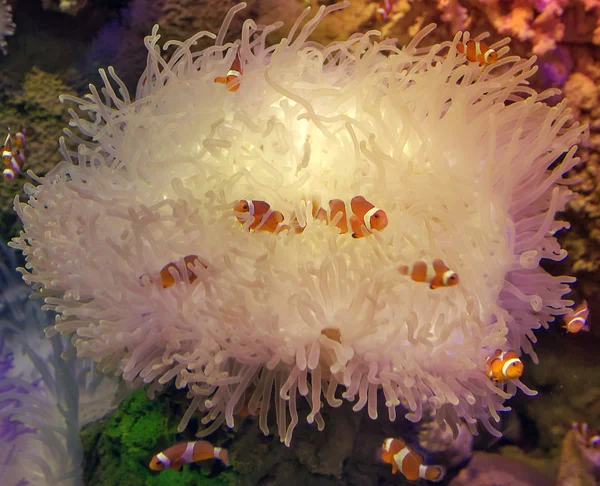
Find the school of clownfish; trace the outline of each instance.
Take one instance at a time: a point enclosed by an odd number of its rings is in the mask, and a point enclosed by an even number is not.
[[[24,134],[25,130],[20,130],[13,135],[9,128],[4,144],[0,149],[1,154],[4,167],[3,172],[3,179],[9,181],[18,177],[25,163],[26,158],[25,151],[25,146],[26,138]]]
[[[329,200],[329,210],[313,204],[312,218],[334,226],[343,234],[349,233],[349,223],[353,238],[364,238],[376,231],[383,231],[389,224],[386,212],[377,207],[359,194],[350,201],[351,217],[348,222],[346,203],[339,199]],[[427,465],[423,456],[401,438],[386,438],[381,447],[380,458],[384,463],[392,465],[392,474],[401,473],[409,481],[427,480],[433,482],[439,482],[445,477],[446,469],[439,465]],[[301,234],[307,227],[300,224],[294,215],[289,224],[284,223],[284,215],[262,200],[238,200],[233,205],[233,214],[245,230],[257,232],[263,231],[276,234],[286,231]],[[159,471],[167,469],[180,470],[183,464],[215,458],[228,467],[228,451],[204,441],[181,442],[155,455],[149,464],[150,470]],[[415,282],[428,284],[431,289],[451,287],[460,284],[459,276],[440,259],[436,259],[432,262],[418,261],[411,265],[402,265],[397,268],[399,274],[408,277]],[[524,370],[524,365],[515,351],[497,349],[486,361],[486,376],[496,384],[521,378]],[[171,261],[160,270],[160,281],[162,288],[169,288],[179,281],[187,281],[191,284],[197,280],[196,270],[209,268],[197,255],[188,255],[183,258],[183,272],[180,264]],[[465,43],[459,43],[456,48],[469,62],[478,62],[481,66],[496,63],[499,55],[484,42],[470,40]],[[587,321],[589,313],[587,302],[583,302],[565,315],[563,328],[570,334],[589,330]],[[224,84],[229,92],[235,92],[240,88],[243,69],[239,53],[225,76],[215,78],[216,83]],[[573,423],[581,443],[585,447],[600,448],[600,436],[584,423]],[[394,4],[393,0],[381,0],[375,14],[378,22],[389,20]],[[322,334],[328,338],[340,342],[341,334],[338,328],[322,329]],[[245,404],[238,414],[243,417],[250,415]]]

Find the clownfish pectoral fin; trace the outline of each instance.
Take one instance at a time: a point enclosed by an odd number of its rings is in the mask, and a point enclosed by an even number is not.
[[[397,474],[399,471],[399,469],[395,461],[393,459],[392,462],[392,474]]]

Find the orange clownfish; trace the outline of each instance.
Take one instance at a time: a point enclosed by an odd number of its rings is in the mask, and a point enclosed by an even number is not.
[[[177,263],[171,262],[164,266],[160,272],[162,288],[167,288],[175,284],[175,279],[169,270],[173,268],[183,281],[182,273]],[[208,266],[200,260],[198,256],[194,255],[189,255],[184,257],[184,265],[187,271],[187,276],[191,285],[197,278],[197,276],[189,266],[199,265],[206,269]]]
[[[483,41],[477,42],[473,40],[469,40],[466,44],[461,43],[457,44],[457,49],[459,53],[465,53],[468,60],[472,62],[479,62],[480,65],[489,64],[493,64],[498,61],[498,55],[496,51],[492,49]]]
[[[267,231],[273,233],[277,231],[284,219],[283,214],[279,211],[275,211],[271,209],[269,204],[264,201],[256,200],[249,201],[247,200],[239,200],[234,207],[235,213],[242,213],[242,216],[236,216],[241,225],[247,222],[250,217],[254,218],[248,229],[258,231]]]
[[[588,424],[584,422],[573,422],[572,427],[575,431],[576,436],[578,441],[580,445],[586,448],[596,449],[600,449],[600,434],[595,430],[588,426]]]
[[[577,333],[581,331],[589,331],[589,327],[587,321],[589,313],[587,302],[583,301],[576,309],[571,311],[566,315],[564,317],[564,326],[562,326],[566,331],[568,333]]]
[[[389,19],[392,9],[394,1],[392,0],[381,0],[378,7],[375,12],[376,21],[379,23],[383,23],[385,21]]]
[[[346,234],[348,231],[348,226],[346,208],[345,203],[339,199],[333,199],[329,201],[330,211],[328,215],[326,210],[322,207],[316,209],[316,205],[313,210],[313,216],[315,219],[329,223],[335,218],[338,213],[342,214],[335,226],[339,229],[341,234]],[[295,230],[299,233],[303,231],[304,227],[300,227]]]
[[[215,78],[215,82],[227,85],[228,91],[233,92],[237,91],[241,85],[240,80],[241,75],[242,77],[243,71],[241,65],[241,60],[239,54],[236,54],[231,66],[226,76],[218,77]]]
[[[351,208],[354,214],[350,219],[350,224],[354,233],[351,235],[355,238],[363,237],[373,232],[373,230],[381,231],[387,227],[388,221],[386,213],[382,210],[376,207],[368,201],[362,196],[355,196],[351,201]],[[366,228],[366,235],[363,231],[363,228]]]
[[[25,163],[25,136],[22,130],[18,132],[13,137],[9,129],[3,146],[0,150],[3,163],[5,167],[3,171],[3,176],[5,180],[12,180],[19,175]]]
[[[199,440],[200,441],[182,442],[177,444],[155,455],[149,464],[149,468],[154,471],[162,471],[168,469],[172,469],[177,471],[181,470],[184,463],[188,463],[215,458],[218,459],[228,466],[228,450],[219,447],[215,447],[207,441]]]
[[[494,354],[487,359],[487,370],[486,375],[494,381],[505,381],[517,379],[523,374],[524,366],[515,351],[501,351],[499,348]]]
[[[421,261],[416,262],[411,268],[406,265],[399,266],[398,271],[403,275],[410,276],[413,281],[420,282],[429,283],[431,289],[436,289],[440,287],[448,287],[457,285],[459,282],[459,276],[452,270],[440,259],[435,259],[432,264]]]
[[[437,465],[425,465],[423,457],[416,452],[401,439],[389,438],[384,441],[381,450],[381,459],[386,463],[392,465],[392,473],[395,474],[399,471],[410,481],[416,481],[423,479],[434,482],[440,482],[444,477],[446,472],[444,467]]]

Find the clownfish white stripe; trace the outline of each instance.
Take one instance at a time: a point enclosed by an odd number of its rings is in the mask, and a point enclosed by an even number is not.
[[[492,49],[488,49],[484,54],[484,61],[487,63],[489,63],[489,58],[492,53],[494,53],[496,52]],[[479,47],[479,43],[478,46],[478,53],[480,52]]]
[[[392,442],[396,439],[391,438],[387,438],[384,443],[384,447],[386,451],[389,451],[392,444]]]
[[[476,51],[475,56],[477,60],[481,54],[481,44],[478,42],[477,43],[476,41],[475,46]]]
[[[157,458],[164,467],[164,469],[168,469],[171,465],[171,461],[170,460],[166,455],[161,452],[157,454]]]
[[[241,76],[240,72],[234,69],[230,69],[227,73],[227,76],[234,76],[238,77]]]
[[[188,443],[184,452],[180,459],[184,461],[184,462],[189,463],[193,462],[194,447],[196,443],[195,441],[192,442],[188,442]]]
[[[444,285],[447,285],[449,280],[455,273],[455,272],[451,270],[447,270],[447,271],[443,273],[442,277],[442,281]]]
[[[248,211],[251,216],[255,216],[254,215],[255,210],[253,202],[250,200],[247,201],[247,202],[249,210],[250,211]]]
[[[255,231],[258,231],[266,223],[269,218],[273,213],[273,211],[274,210],[270,209],[262,216],[262,219],[260,223],[255,229]]]
[[[365,214],[363,219],[365,226],[368,230],[372,232],[373,230],[371,226],[371,222],[370,221],[372,216],[378,211],[379,211],[379,208],[375,207],[374,207],[365,213]]]
[[[502,375],[505,377],[507,377],[507,373],[508,369],[512,364],[516,363],[520,363],[522,361],[518,358],[511,358],[505,362],[502,368]]]
[[[432,265],[427,263],[426,267],[426,271],[425,282],[427,283],[431,283],[435,277],[436,276],[436,272]]]
[[[218,447],[214,447],[214,453],[213,451],[214,458],[219,459],[221,458],[219,457],[222,450],[222,448]]]
[[[423,464],[419,465],[419,478],[426,479],[427,466]]]
[[[403,468],[401,467],[406,456],[411,453],[411,451],[408,447],[404,447],[403,449],[399,451],[395,456],[394,454],[394,460],[398,466],[399,470]]]
[[[569,325],[573,326],[572,325],[575,323],[579,322],[585,325],[586,321],[586,319],[582,317],[577,317],[570,320]]]

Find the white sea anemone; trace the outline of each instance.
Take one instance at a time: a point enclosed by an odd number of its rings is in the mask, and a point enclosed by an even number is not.
[[[507,39],[494,45],[500,55],[499,63],[484,67],[466,61],[455,46],[469,34],[427,48],[417,47],[435,26],[426,27],[402,50],[391,41],[379,42],[376,30],[325,46],[306,40],[323,16],[345,5],[323,7],[306,25],[304,15],[280,44],[267,46],[266,36],[281,25],[259,26],[247,19],[239,42],[222,43],[231,18],[244,4],[232,8],[217,35],[202,31],[185,42],[169,41],[163,48],[175,48],[168,60],[161,58],[157,26],[145,41],[149,60],[133,101],[115,72],[101,73],[106,86],[82,99],[72,98],[89,117],[83,118],[73,111],[71,125],[80,131],[78,153],[69,152],[62,141],[63,162],[27,189],[28,203],[14,202],[25,231],[13,242],[28,258],[23,278],[46,296],[47,307],[60,313],[52,331],[72,335],[80,357],[90,357],[134,384],[152,383],[151,391],[173,379],[179,388],[188,388],[191,404],[180,425],[182,431],[195,411],[205,411],[206,434],[225,421],[230,426],[245,400],[259,414],[261,429],[268,434],[268,412],[274,405],[280,438],[289,445],[297,419],[298,392],[312,407],[306,420],[324,426],[319,412],[325,400],[335,408],[345,398],[374,417],[383,396],[392,421],[400,404],[410,420],[420,421],[424,407],[435,412],[437,420],[454,428],[464,420],[474,432],[479,420],[492,434],[504,401],[519,389],[532,392],[518,380],[501,387],[486,378],[486,358],[498,348],[532,353],[533,329],[546,325],[573,303],[563,299],[573,278],[551,276],[538,266],[542,257],[558,261],[566,256],[553,235],[567,224],[553,220],[571,196],[562,176],[577,163],[574,145],[585,131],[577,125],[566,128],[570,115],[563,102],[553,108],[542,102],[556,91],[537,93],[527,85],[536,61],[507,56]],[[313,202],[325,206],[333,197],[347,201],[359,194],[386,211],[390,223],[385,230],[357,240],[310,216]],[[307,229],[301,234],[246,231],[231,210],[238,199],[264,200],[290,220],[293,212]],[[459,286],[433,290],[398,273],[398,265],[440,258],[460,275]],[[162,267],[193,253],[208,265],[192,267],[198,278],[163,289],[157,276]],[[240,89],[235,93],[213,80],[226,74],[238,52],[244,65]],[[202,36],[216,39],[213,47],[195,52],[194,45]],[[321,333],[326,328],[339,329],[339,342]]]

